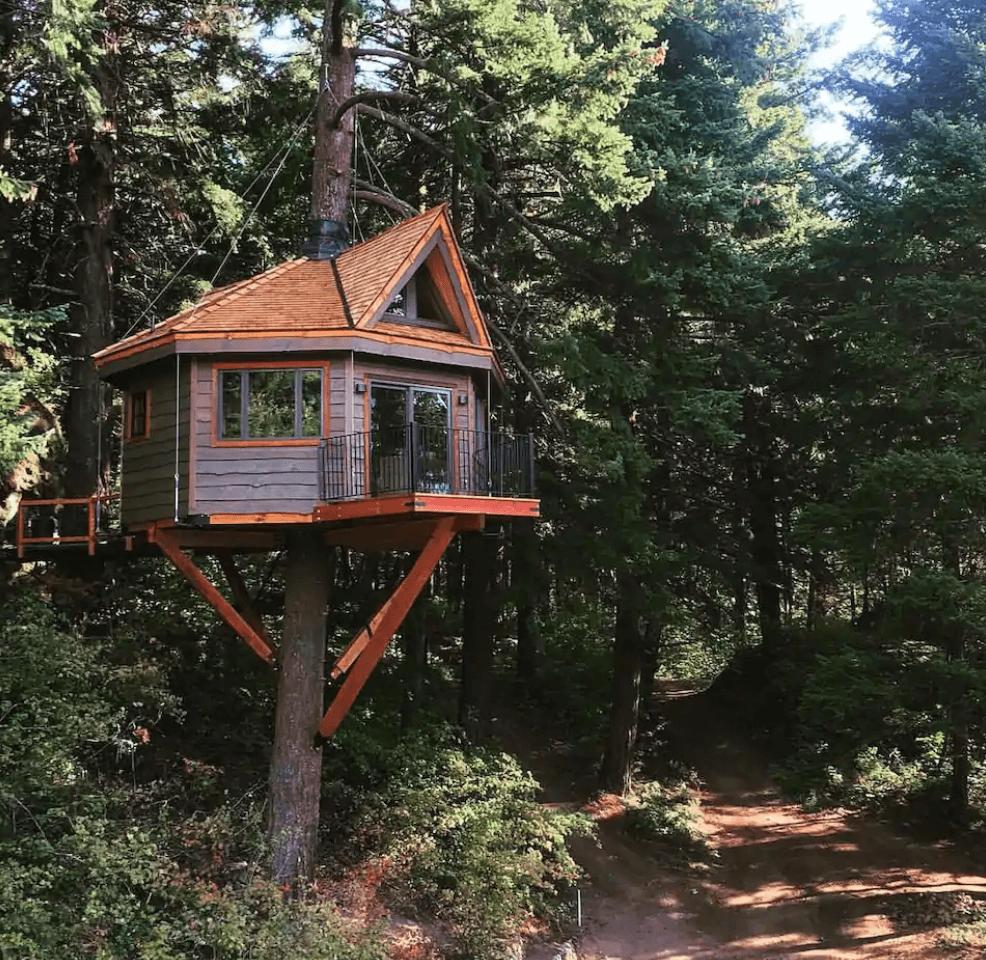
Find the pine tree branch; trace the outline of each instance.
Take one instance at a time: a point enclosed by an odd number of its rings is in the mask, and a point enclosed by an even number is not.
[[[483,91],[470,86],[427,60],[404,52],[387,48],[357,48],[353,53],[358,57],[372,57],[396,59],[438,76],[454,86],[464,89],[483,100],[487,105],[495,105],[500,102]]]
[[[393,115],[363,103],[356,106],[359,112],[388,124],[427,146],[445,159],[452,165],[468,176],[470,172],[454,153],[443,146],[418,128]],[[483,184],[473,182],[472,186],[478,194],[491,203],[500,207],[519,223],[548,250],[560,258],[564,254],[541,228],[518,210],[514,205],[496,194]]]
[[[354,194],[355,199],[375,204],[394,211],[404,217],[411,217],[416,215],[419,211],[395,197],[391,195],[379,192],[375,189],[355,189]],[[353,181],[358,187],[365,181]]]
[[[343,118],[348,111],[354,107],[381,101],[402,103],[417,104],[422,101],[418,96],[398,91],[363,91],[342,102],[337,108],[330,122],[331,128],[336,129],[340,127]]]
[[[564,434],[564,429],[552,410],[548,401],[535,377],[520,358],[510,339],[506,335],[494,322],[487,317],[486,322],[489,329],[503,345],[534,394],[539,405],[552,427],[560,437]],[[509,300],[518,311],[532,317],[535,311],[505,284],[484,264],[467,252],[463,251],[463,256],[469,265],[484,277],[488,284],[502,296]]]

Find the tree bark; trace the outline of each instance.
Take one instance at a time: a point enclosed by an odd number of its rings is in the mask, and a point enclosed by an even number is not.
[[[754,398],[747,396],[744,406],[748,458],[747,469],[748,517],[751,536],[752,575],[758,607],[762,642],[766,648],[776,647],[780,641],[782,564],[781,547],[778,535],[778,519],[775,464],[766,422],[767,404],[754,402]]]
[[[334,123],[338,107],[353,96],[355,85],[355,53],[346,23],[343,0],[327,0],[324,17],[321,76],[316,112],[316,133],[312,191],[310,208],[312,220],[330,220],[346,225],[349,211],[351,180],[351,163],[355,125],[355,109],[349,109],[338,122]]]
[[[71,338],[70,388],[63,416],[64,430],[67,446],[64,496],[85,497],[97,491],[98,485],[106,483],[109,467],[110,436],[104,425],[104,384],[97,374],[92,355],[113,341],[113,263],[112,242],[115,207],[115,158],[112,134],[106,122],[102,131],[93,131],[87,143],[78,151],[79,176],[76,200],[79,220],[76,246],[74,283],[78,302],[72,305],[70,313],[71,328],[75,336]],[[104,101],[113,99],[105,91]]]
[[[272,853],[272,879],[279,884],[292,884],[311,877],[316,865],[322,754],[314,739],[322,714],[323,704],[326,621],[331,579],[331,560],[319,534],[313,530],[293,530],[288,534],[284,629],[280,652],[274,740],[270,768],[270,802],[269,835]]]
[[[463,600],[463,633],[462,666],[458,720],[471,742],[480,743],[488,738],[491,715],[492,681],[496,611],[496,602],[493,594],[495,577],[496,541],[477,532],[461,534],[464,567]]]
[[[518,679],[526,683],[534,683],[544,652],[544,644],[538,628],[537,610],[541,592],[542,569],[539,560],[539,545],[532,520],[519,520],[513,524],[511,540],[512,556],[511,572],[513,593],[517,611],[516,630],[517,634],[516,667]]]
[[[429,588],[427,584],[422,593],[410,609],[401,627],[401,640],[403,655],[403,692],[400,719],[401,732],[407,731],[412,728],[417,721],[421,701],[424,677],[427,661],[426,605]],[[410,570],[416,557],[411,555],[406,565],[405,573]]]
[[[618,574],[618,589],[614,643],[613,671],[611,685],[611,709],[607,741],[600,773],[601,784],[604,789],[623,794],[630,790],[633,758],[637,737],[641,682],[644,659],[644,643],[641,625],[639,586],[635,577],[628,570]]]

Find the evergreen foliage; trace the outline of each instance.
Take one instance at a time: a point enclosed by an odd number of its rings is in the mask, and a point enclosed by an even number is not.
[[[706,676],[734,658],[719,684],[736,686],[736,718],[784,753],[790,784],[814,801],[912,805],[966,830],[986,809],[986,595],[984,591],[986,211],[986,19],[973,0],[885,0],[878,8],[891,40],[848,62],[829,83],[857,104],[850,129],[865,153],[837,162],[816,157],[805,136],[804,63],[811,44],[788,4],[439,0],[410,5],[352,4],[366,91],[404,95],[362,106],[357,137],[357,185],[409,210],[447,200],[512,383],[496,426],[536,434],[545,522],[489,546],[496,636],[527,644],[523,690],[577,754],[601,761],[604,783],[623,792],[640,773],[637,732],[655,736],[646,703],[657,676]],[[305,213],[317,15],[296,5],[218,6],[28,0],[0,8],[0,466],[20,493],[91,444],[97,421],[77,410],[85,351],[192,300],[211,283],[244,278],[295,254]],[[273,691],[175,576],[134,561],[98,599],[58,596],[79,624],[72,628],[5,576],[0,661],[0,947],[26,957],[376,957],[324,900],[294,904],[263,883],[259,866],[242,885],[195,860],[263,862],[254,780],[266,761]],[[511,758],[448,734],[450,687],[464,631],[463,553],[451,551],[420,620],[430,660],[417,674],[427,709],[399,711],[409,668],[393,650],[326,758],[324,854],[335,867],[377,863],[387,897],[445,922],[461,949],[492,958],[522,921],[557,914],[557,893],[575,872],[563,838],[583,828],[578,818],[547,816],[536,804],[536,785]],[[346,556],[336,571],[339,634],[358,627],[404,563]],[[631,799],[628,820],[638,835],[689,845],[687,805],[657,786]],[[277,559],[248,569],[272,629],[283,604]],[[300,49],[275,60],[255,40],[285,15]],[[391,222],[379,206],[357,206],[357,239]],[[197,746],[170,762],[161,743]]]

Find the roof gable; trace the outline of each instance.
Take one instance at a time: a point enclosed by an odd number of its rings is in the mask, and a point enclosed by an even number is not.
[[[463,349],[493,354],[489,339],[451,224],[445,204],[394,226],[367,241],[345,250],[335,261],[290,260],[256,276],[208,293],[198,303],[152,328],[111,345],[95,355],[97,366],[117,365],[128,357],[127,367],[140,365],[147,358],[178,350],[178,341],[251,338],[252,343],[265,337],[324,339],[365,333],[399,342],[405,336],[417,343],[431,338],[447,347],[455,340]],[[392,323],[385,309],[410,278],[420,273],[430,284],[453,326],[431,330],[427,325]]]

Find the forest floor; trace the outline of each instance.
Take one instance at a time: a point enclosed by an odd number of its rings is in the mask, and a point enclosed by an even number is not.
[[[580,883],[584,926],[576,942],[579,956],[588,960],[886,960],[934,960],[963,954],[939,948],[937,928],[901,927],[890,918],[913,912],[913,903],[927,895],[959,890],[978,898],[986,895],[986,877],[946,844],[921,843],[891,830],[887,825],[841,809],[810,813],[782,798],[771,781],[765,759],[742,735],[711,694],[685,695],[679,685],[664,684],[663,709],[673,750],[699,776],[702,828],[718,851],[717,863],[705,872],[673,867],[627,835],[621,823],[623,804],[615,795],[588,802],[592,771],[575,769],[562,751],[525,752],[523,741],[532,737],[505,720],[499,730],[501,741],[525,761],[544,786],[543,802],[568,808],[583,806],[598,820],[598,842],[576,839],[572,852],[587,874]]]

